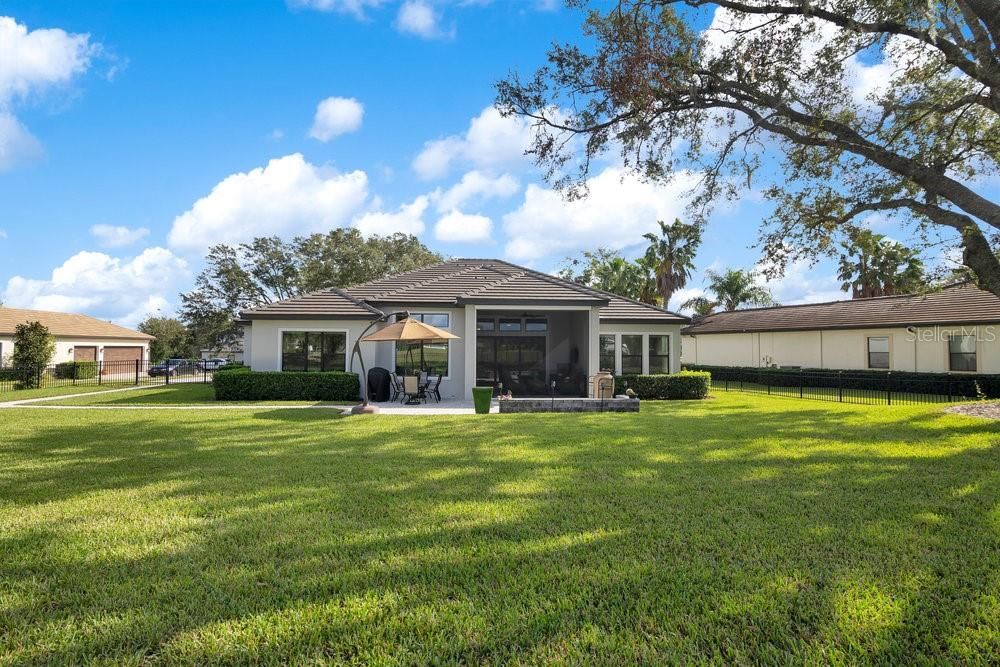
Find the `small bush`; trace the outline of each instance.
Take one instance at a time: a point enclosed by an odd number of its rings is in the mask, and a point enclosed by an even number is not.
[[[90,379],[97,377],[97,363],[93,361],[83,361],[79,362],[64,362],[56,364],[53,373],[55,378],[60,379],[75,379],[79,380]]]
[[[304,400],[317,401],[345,401],[360,400],[360,382],[357,374],[342,372],[261,372],[232,368],[213,374],[213,384],[217,400],[224,401]]]
[[[623,393],[627,387],[633,389],[640,399],[651,400],[691,400],[702,399],[706,397],[710,388],[711,376],[708,372],[686,371],[674,374],[630,375],[616,377],[616,393]]]
[[[250,367],[244,365],[239,363],[228,363],[221,366],[214,370],[215,373],[226,372],[249,372],[251,371]]]

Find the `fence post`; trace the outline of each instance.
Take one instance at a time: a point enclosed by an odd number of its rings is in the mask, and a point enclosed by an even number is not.
[[[135,385],[139,385],[140,364],[140,360],[136,358],[135,363]]]
[[[891,372],[886,374],[887,387],[886,391],[887,395],[887,405],[891,406],[892,402],[892,397]]]
[[[948,402],[952,402],[953,401],[952,382],[950,377],[947,382],[947,386]]]
[[[72,385],[75,386],[77,381],[78,373],[78,362],[74,361],[73,364],[73,380]]]
[[[804,376],[802,371],[800,368],[800,399],[804,398],[803,397],[804,385]]]
[[[207,384],[208,381],[207,376],[208,364],[207,359],[203,364],[203,384]]]
[[[843,371],[838,371],[838,401],[842,403],[843,401]]]
[[[165,384],[168,385],[170,384],[170,370],[169,359],[165,361],[164,365],[165,371],[164,369]]]
[[[765,375],[766,380],[767,394],[770,395],[771,393],[771,386],[769,374]]]
[[[104,361],[96,361],[98,381],[98,385],[103,384],[102,380],[103,372],[103,367]]]

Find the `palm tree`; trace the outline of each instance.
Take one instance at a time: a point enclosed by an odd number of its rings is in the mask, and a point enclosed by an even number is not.
[[[917,252],[885,237],[867,230],[858,230],[842,245],[844,252],[840,258],[838,279],[842,280],[842,290],[852,292],[852,298],[864,298],[916,292],[926,284],[923,264]]]
[[[658,298],[655,279],[647,262],[642,258],[634,262],[625,259],[616,251],[605,248],[600,248],[595,251],[585,251],[580,259],[568,258],[559,274],[562,278],[591,287],[646,303],[656,304]]]
[[[656,287],[665,308],[671,297],[678,290],[686,286],[694,269],[694,259],[701,242],[701,229],[699,225],[686,224],[677,219],[669,225],[661,221],[657,221],[661,234],[648,233],[643,236],[650,244],[645,253],[645,260],[655,275]]]
[[[736,269],[727,269],[720,273],[712,270],[705,271],[709,282],[708,290],[715,297],[711,299],[704,297],[695,297],[682,304],[681,308],[695,311],[696,315],[709,314],[720,308],[724,311],[731,311],[748,306],[769,306],[778,305],[768,289],[756,283],[756,276],[753,272]]]

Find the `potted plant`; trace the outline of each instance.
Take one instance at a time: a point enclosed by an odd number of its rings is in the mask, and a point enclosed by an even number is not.
[[[493,392],[493,387],[473,387],[472,391],[473,395],[473,400],[476,414],[488,414],[490,410],[490,406]]]

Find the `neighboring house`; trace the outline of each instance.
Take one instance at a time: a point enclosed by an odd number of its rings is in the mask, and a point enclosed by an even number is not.
[[[696,320],[683,330],[682,362],[692,365],[755,367],[769,366],[836,369],[874,369],[925,372],[965,372],[1000,373],[1000,298],[969,284],[958,284],[927,294],[868,298],[813,304],[741,310],[714,314]]]
[[[55,350],[51,363],[70,361],[100,361],[107,362],[144,361],[148,360],[149,343],[154,337],[89,316],[76,314],[36,310],[18,309],[0,306],[0,364],[6,364],[13,352],[13,337],[16,325],[37,321],[46,326],[55,340]]]
[[[361,370],[357,362],[351,363],[352,348],[367,326],[381,314],[403,311],[461,337],[448,343],[360,343],[367,369],[377,366],[392,370],[422,369],[442,376],[441,395],[470,398],[472,386],[502,384],[516,395],[548,395],[554,384],[556,394],[580,396],[591,392],[590,378],[602,368],[618,373],[676,372],[680,366],[680,327],[690,319],[654,306],[633,301],[498,260],[482,259],[457,259],[345,289],[327,289],[243,312],[245,358],[254,370]]]
[[[204,360],[222,358],[234,363],[244,363],[244,352],[242,348],[234,346],[225,346],[217,348],[206,348],[200,350],[200,358]]]

